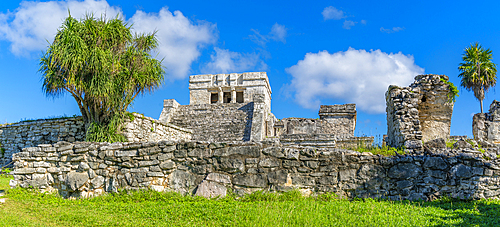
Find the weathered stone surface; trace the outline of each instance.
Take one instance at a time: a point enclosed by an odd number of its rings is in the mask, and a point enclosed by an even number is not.
[[[87,173],[86,172],[82,173],[74,172],[69,172],[66,177],[66,182],[65,182],[71,191],[76,191],[88,181],[89,177]]]
[[[245,168],[244,162],[242,160],[234,158],[221,158],[220,163],[220,169],[227,172],[232,173],[240,172],[244,172]]]
[[[171,174],[169,176],[169,187],[175,191],[180,193],[185,194],[192,191],[194,189],[196,177],[192,174],[188,172],[180,170],[176,170]]]
[[[454,103],[449,101],[449,96],[450,86],[441,80],[448,81],[448,77],[444,75],[430,75],[419,75],[415,77],[415,81],[408,87],[401,87],[390,85],[386,94],[387,118],[388,130],[387,145],[394,147],[400,147],[404,146],[416,153],[422,152],[422,143],[441,138],[446,140],[450,134],[451,117]],[[443,146],[442,141],[436,141],[439,147]]]
[[[412,163],[400,163],[388,169],[388,176],[393,178],[402,179],[414,178],[420,175],[422,172],[421,168],[416,165]]]
[[[483,158],[489,152],[496,154],[497,149],[490,148],[484,153],[471,149],[453,150],[449,148],[433,149],[430,155],[402,155],[391,157],[384,157],[342,149],[318,149],[314,152],[304,147],[283,147],[278,144],[267,143],[259,144],[252,143],[214,144],[195,142],[180,143],[173,145],[175,150],[166,151],[162,148],[160,153],[149,155],[153,149],[131,156],[115,157],[115,151],[166,146],[162,143],[116,144],[117,150],[106,144],[88,144],[88,150],[83,143],[78,144],[78,149],[85,149],[89,151],[78,154],[61,155],[67,151],[47,153],[49,157],[58,158],[51,161],[46,161],[29,153],[16,156],[14,167],[14,179],[20,187],[35,187],[41,190],[58,189],[63,195],[74,196],[98,195],[107,192],[114,192],[121,188],[134,189],[171,190],[186,194],[195,193],[210,197],[230,189],[236,193],[250,193],[257,190],[284,191],[296,188],[307,194],[329,192],[334,192],[350,197],[357,196],[361,198],[369,197],[395,199],[435,199],[443,195],[448,195],[454,198],[473,199],[483,198],[500,199],[500,191],[498,187],[500,171],[500,159],[493,158],[489,159]],[[258,158],[242,154],[234,154],[220,157],[188,156],[187,153],[195,149],[213,149],[218,150],[239,146],[246,147],[255,146],[261,154]],[[289,148],[295,149],[300,152],[298,159],[290,159],[284,154],[278,153]],[[187,154],[184,158],[175,158],[172,154],[182,150]],[[92,149],[113,155],[89,155]],[[84,157],[81,161],[71,162],[69,157]],[[171,159],[159,161],[163,154],[170,154]],[[100,150],[100,146],[105,146],[105,150]],[[199,191],[193,191],[198,187]]]
[[[432,169],[444,170],[444,169],[448,168],[448,164],[441,158],[439,157],[428,157],[424,163],[424,167]]]
[[[256,146],[241,146],[239,147],[233,147],[218,149],[215,150],[213,156],[220,157],[226,157],[232,155],[243,155],[251,157],[260,157],[260,149]]]
[[[233,177],[233,184],[243,186],[259,188],[264,188],[268,186],[268,180],[266,174],[240,174],[242,175],[237,175]]]
[[[266,159],[262,159],[259,163],[259,166],[267,168],[278,167],[280,166],[280,160],[271,158],[264,158]]]
[[[195,195],[198,196],[202,196],[206,198],[225,197],[227,193],[227,188],[224,186],[218,183],[210,181],[202,181],[202,183],[198,185]]]
[[[230,184],[231,182],[230,176],[225,174],[215,173],[209,173],[205,179],[205,180],[212,181],[225,184]]]
[[[94,188],[99,188],[103,186],[105,178],[101,176],[98,176],[96,177],[90,181],[90,182]]]
[[[432,148],[446,148],[446,142],[444,138],[439,138],[425,142],[425,145]]]
[[[283,184],[287,182],[287,178],[288,174],[286,170],[281,170],[277,171],[268,173],[268,180],[270,184]]]
[[[473,176],[472,169],[469,167],[462,164],[459,164],[452,167],[451,172],[452,173],[454,177],[461,178],[469,178]]]
[[[171,161],[168,161],[160,163],[160,166],[158,166],[162,169],[172,169],[176,167],[176,166],[175,162]]]

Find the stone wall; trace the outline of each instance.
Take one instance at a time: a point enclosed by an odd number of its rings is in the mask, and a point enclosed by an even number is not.
[[[61,141],[73,142],[85,140],[85,130],[83,120],[80,116],[75,118],[59,119],[39,120],[28,122],[21,122],[0,126],[0,142],[5,151],[0,160],[0,167],[10,162],[12,154],[19,152],[24,148],[36,146],[40,144],[52,144]],[[136,113],[132,113],[133,119],[126,117],[123,129],[123,133],[127,140],[133,142],[145,142],[149,141],[156,142],[163,140],[184,141],[191,140],[192,134],[191,130],[168,124],[162,123],[157,120]]]
[[[473,120],[473,131],[474,139],[478,141],[492,143],[496,144],[500,144],[500,102],[495,100],[494,100],[491,105],[488,113],[478,113],[474,115]]]
[[[254,102],[250,103],[235,103],[213,104],[183,105],[177,107],[172,113],[169,123],[180,127],[189,129],[193,131],[192,139],[203,141],[249,141],[251,138],[253,114],[254,114]]]
[[[356,124],[356,113],[355,104],[347,104],[343,105],[321,105],[319,112],[319,119],[303,118],[285,118],[275,124],[279,131],[278,135],[305,134],[330,134],[339,137],[353,137]]]
[[[386,93],[388,136],[387,141],[389,146],[398,147],[404,146],[407,148],[417,151],[422,149],[422,141],[425,142],[440,138],[447,139],[450,135],[451,120],[454,102],[449,102],[449,94],[450,86],[441,80],[448,81],[448,77],[444,75],[430,75],[419,75],[415,77],[415,82],[408,87],[399,87],[391,85]]]
[[[406,87],[406,89],[391,85],[386,93],[386,101],[387,123],[388,126],[386,142],[388,146],[395,147],[402,147],[420,149],[422,148],[422,134],[417,106],[418,106],[418,89]]]
[[[59,142],[53,145],[41,145],[26,149],[14,155],[15,164],[13,185],[39,188],[45,191],[57,190],[62,196],[87,197],[121,189],[151,189],[159,191],[172,191],[209,197],[226,195],[229,189],[240,195],[260,190],[281,191],[297,189],[306,195],[314,193],[333,192],[346,197],[401,199],[418,200],[430,200],[445,196],[464,199],[492,198],[499,199],[500,167],[497,148],[487,150],[484,154],[470,149],[451,150],[443,149],[432,149],[433,156],[406,156],[386,157],[340,149],[316,149],[304,147],[278,146],[272,143],[216,143],[194,142],[178,143],[164,141],[156,143],[75,143]],[[486,155],[492,160],[484,160]]]
[[[443,78],[446,82],[450,79],[444,75],[430,75],[420,75],[415,78],[415,82],[409,87],[420,89],[419,96],[419,102],[417,108],[419,112],[419,117],[422,134],[422,140],[425,142],[440,138],[447,139],[450,135],[450,131],[451,121],[454,103],[449,101],[449,86],[440,79]]]
[[[183,128],[170,124],[161,122],[153,118],[144,116],[144,115],[131,112],[132,116],[128,116],[124,124],[123,133],[129,142],[157,142],[165,140],[180,141],[188,141],[192,139],[193,131],[188,129]]]
[[[67,141],[72,142],[79,141],[83,141],[85,137],[85,131],[83,122],[81,117],[77,117],[75,118],[40,120],[16,123],[0,126],[0,142],[5,151],[1,158],[0,165],[4,165],[10,162],[12,154],[19,152],[24,148],[36,146],[40,144],[51,144],[60,141]]]

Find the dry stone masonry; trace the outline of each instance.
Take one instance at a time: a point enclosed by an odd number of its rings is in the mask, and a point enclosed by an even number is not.
[[[0,142],[5,150],[2,159],[3,166],[11,161],[12,154],[19,152],[24,148],[36,146],[40,144],[52,144],[61,141],[72,142],[85,140],[85,130],[83,121],[81,117],[74,117],[76,118],[58,119],[40,120],[29,122],[23,122],[2,126],[0,126]],[[157,142],[163,140],[188,141],[192,139],[192,131],[174,125],[163,123],[141,114],[131,113],[132,116],[126,117],[122,130],[123,133],[129,142],[145,142],[150,141]]]
[[[478,113],[473,116],[473,131],[474,139],[478,141],[496,144],[500,144],[500,101],[494,100],[491,105],[488,113]]]
[[[387,117],[388,130],[387,145],[395,147],[405,147],[414,151],[422,151],[422,142],[441,138],[446,139],[450,136],[450,129],[453,106],[454,103],[449,101],[450,89],[449,85],[445,83],[449,78],[444,75],[430,75],[420,75],[415,77],[415,82],[408,87],[399,87],[391,85],[386,93]]]
[[[326,149],[318,149],[307,147],[282,146],[271,143],[256,143],[250,142],[228,143],[186,142],[181,143],[163,141],[159,142],[125,143],[78,143],[59,142],[53,145],[40,145],[36,147],[24,148],[22,152],[14,154],[15,165],[13,185],[24,187],[33,187],[48,191],[56,191],[63,196],[76,197],[89,197],[107,192],[115,192],[120,189],[150,189],[160,191],[171,191],[208,197],[225,196],[229,190],[241,195],[259,190],[282,191],[296,189],[307,195],[314,193],[333,192],[346,197],[401,199],[418,200],[430,200],[445,196],[462,199],[499,198],[500,168],[499,153],[497,148],[488,149],[484,154],[469,148],[448,149],[444,148],[432,148],[432,155],[424,156],[404,156],[386,157],[336,148]]]
[[[0,126],[0,142],[5,151],[1,158],[0,164],[2,166],[10,162],[13,154],[19,152],[24,148],[36,146],[40,144],[51,144],[60,141],[69,141],[67,142],[83,141],[85,136],[84,125],[80,116],[75,118],[28,121]]]

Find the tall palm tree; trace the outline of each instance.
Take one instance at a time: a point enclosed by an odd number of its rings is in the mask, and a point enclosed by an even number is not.
[[[462,78],[461,82],[461,86],[465,88],[469,91],[473,90],[475,98],[480,101],[481,113],[483,113],[483,101],[485,97],[485,93],[490,89],[488,88],[495,86],[496,82],[496,75],[497,71],[496,66],[492,61],[492,51],[489,49],[485,49],[480,45],[476,41],[476,43],[465,49],[462,57],[463,63],[460,63],[458,68],[461,73],[458,76]]]

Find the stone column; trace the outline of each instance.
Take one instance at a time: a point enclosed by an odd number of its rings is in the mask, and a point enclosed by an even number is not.
[[[231,103],[236,103],[236,92],[234,86],[231,90]]]
[[[170,122],[170,120],[176,110],[180,105],[175,99],[166,99],[168,100],[164,100],[164,106],[160,116],[159,119],[160,122],[166,123]]]
[[[218,99],[218,103],[223,103],[223,92],[221,88],[218,89],[218,94],[219,98]]]

